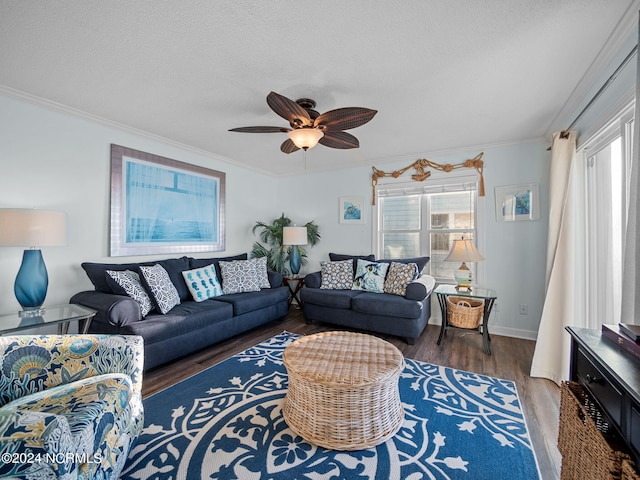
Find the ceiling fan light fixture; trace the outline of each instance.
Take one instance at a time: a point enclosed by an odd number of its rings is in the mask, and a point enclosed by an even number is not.
[[[298,128],[288,132],[288,136],[293,143],[299,148],[306,150],[315,147],[318,143],[320,139],[324,136],[323,132],[317,128]]]

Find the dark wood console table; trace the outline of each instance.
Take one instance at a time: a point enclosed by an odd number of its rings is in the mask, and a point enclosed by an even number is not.
[[[636,465],[640,465],[640,359],[621,349],[608,339],[602,336],[600,331],[573,327],[566,327],[572,338],[571,350],[570,379],[582,385],[626,445]]]

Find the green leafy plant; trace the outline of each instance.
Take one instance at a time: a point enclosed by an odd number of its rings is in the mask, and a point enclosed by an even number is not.
[[[255,224],[252,230],[254,234],[258,231],[258,236],[260,240],[255,242],[252,248],[251,256],[255,258],[267,257],[267,267],[271,270],[278,272],[286,276],[291,273],[288,267],[289,256],[292,248],[298,248],[302,259],[302,265],[307,265],[306,252],[302,246],[283,246],[283,231],[284,227],[292,226],[291,220],[283,213],[280,217],[274,220],[270,224],[259,221]],[[313,246],[319,242],[320,238],[318,226],[312,221],[304,225],[307,229],[307,239],[308,245]]]

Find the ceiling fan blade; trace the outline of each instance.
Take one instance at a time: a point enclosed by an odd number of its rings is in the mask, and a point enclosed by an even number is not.
[[[352,129],[360,126],[370,121],[376,115],[377,111],[372,109],[357,107],[347,107],[333,110],[324,113],[318,116],[314,121],[314,125],[322,128],[326,131],[338,131]]]
[[[327,147],[340,149],[344,149],[359,148],[359,142],[357,138],[350,134],[345,132],[339,131],[327,131],[323,137],[319,141],[319,143]]]
[[[282,152],[287,154],[292,153],[300,149],[296,146],[291,139],[287,139],[282,143],[280,148]]]
[[[273,111],[293,125],[304,126],[308,126],[312,124],[311,119],[307,111],[295,102],[287,98],[272,91],[267,97],[267,103]]]
[[[274,133],[287,132],[291,130],[291,129],[283,127],[265,126],[252,126],[248,127],[240,127],[228,130],[234,132],[253,133]]]

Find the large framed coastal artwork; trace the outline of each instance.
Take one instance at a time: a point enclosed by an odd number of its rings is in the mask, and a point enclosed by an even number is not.
[[[111,148],[111,211],[110,256],[124,256],[217,251],[225,250],[225,173],[113,144]]]

